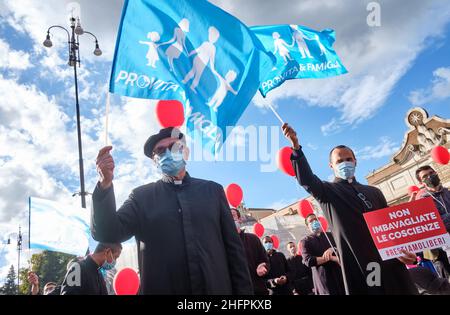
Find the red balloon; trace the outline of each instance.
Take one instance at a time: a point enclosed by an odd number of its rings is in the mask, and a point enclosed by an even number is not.
[[[304,199],[300,201],[298,206],[299,208],[299,214],[304,218],[306,218],[309,214],[313,214],[314,212],[314,210],[311,203],[308,200]]]
[[[431,151],[431,156],[434,161],[439,164],[444,165],[448,164],[450,160],[450,154],[446,148],[442,146],[435,146]]]
[[[138,292],[140,284],[139,276],[135,270],[131,268],[124,268],[117,272],[114,278],[113,285],[116,295],[136,295]]]
[[[408,189],[408,195],[410,195],[411,196],[414,192],[418,192],[420,190],[417,186],[413,185],[414,186],[409,186]]]
[[[265,230],[263,225],[259,223],[255,223],[253,227],[253,233],[256,235],[260,238],[263,236],[264,232],[264,230]]]
[[[275,235],[271,235],[271,236],[273,243],[273,247],[276,249],[278,249],[280,242],[277,236]]]
[[[243,196],[243,192],[240,186],[234,183],[228,185],[225,190],[226,196],[228,201],[231,206],[236,207],[242,202]]]
[[[295,176],[295,172],[290,159],[292,152],[292,148],[288,147],[283,147],[278,151],[277,160],[277,164],[279,169],[286,174],[290,176]]]
[[[179,127],[183,125],[185,119],[184,114],[183,104],[176,100],[160,100],[156,106],[156,113],[157,119],[159,123],[163,128],[172,127]]]
[[[320,221],[322,228],[322,229],[324,232],[328,230],[328,223],[326,219],[324,218],[326,217],[320,216],[318,218],[319,222]]]

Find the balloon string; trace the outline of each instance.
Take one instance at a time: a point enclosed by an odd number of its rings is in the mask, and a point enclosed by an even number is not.
[[[336,251],[327,234],[327,233],[324,229],[321,222],[320,221],[319,219],[318,221],[327,240],[333,251],[337,258],[338,257],[339,259],[339,256]]]
[[[325,236],[327,240],[335,255],[339,258],[339,256],[336,251],[323,226],[320,220],[318,220],[318,221]],[[301,192],[302,192],[297,181],[296,177],[293,177],[295,181],[295,185],[300,193]],[[312,210],[316,213],[313,213],[318,217],[321,215],[315,212],[317,211]]]

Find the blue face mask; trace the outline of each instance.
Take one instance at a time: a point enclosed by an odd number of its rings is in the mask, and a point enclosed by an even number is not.
[[[267,252],[268,251],[273,249],[273,243],[267,242],[268,243],[264,243],[263,245]]]
[[[177,176],[181,170],[185,167],[186,163],[184,159],[183,158],[183,154],[182,152],[178,153],[174,153],[172,152],[168,149],[166,149],[165,153],[161,156],[159,158],[157,164],[158,164],[158,168],[165,174],[171,176]]]
[[[107,262],[109,261],[106,259],[101,268],[104,270],[110,270],[114,268],[116,264],[116,260],[113,258],[111,262]]]
[[[347,180],[353,177],[355,173],[355,163],[353,162],[346,161],[337,165],[334,171],[335,172],[335,176],[342,179]]]
[[[315,233],[317,233],[321,231],[321,226],[319,221],[318,220],[314,220],[316,221],[311,222],[310,227],[311,225],[311,230]]]

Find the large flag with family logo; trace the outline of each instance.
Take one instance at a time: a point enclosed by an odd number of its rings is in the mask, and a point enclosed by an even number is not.
[[[276,64],[260,86],[260,92],[265,97],[269,91],[279,86],[288,79],[314,78],[324,78],[344,74],[348,72],[341,62],[332,46],[335,40],[335,31],[327,29],[320,32],[300,25],[272,25],[270,26],[259,26],[251,27],[251,29],[261,41],[268,51],[272,52],[276,58]]]
[[[89,226],[89,212],[87,209],[75,207],[49,200],[31,197],[29,199],[29,216],[30,220],[29,229],[30,248],[35,249],[47,250],[61,252],[79,256],[84,256],[89,246],[90,231]]]
[[[266,52],[262,44],[254,34],[240,21],[219,8],[204,0],[125,0],[117,39],[110,84],[110,92],[132,97],[152,99],[179,100],[185,105],[187,130],[200,135],[204,145],[210,145],[212,149],[226,139],[225,127],[234,126],[258,89],[261,82],[273,68],[274,56]]]

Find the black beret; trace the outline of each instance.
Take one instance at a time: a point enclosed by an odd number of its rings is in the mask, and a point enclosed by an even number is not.
[[[168,138],[176,138],[184,140],[184,134],[180,132],[179,128],[169,127],[160,130],[159,133],[153,135],[149,137],[145,143],[144,148],[144,153],[147,157],[152,158],[153,154],[153,151],[156,144],[163,139]]]

